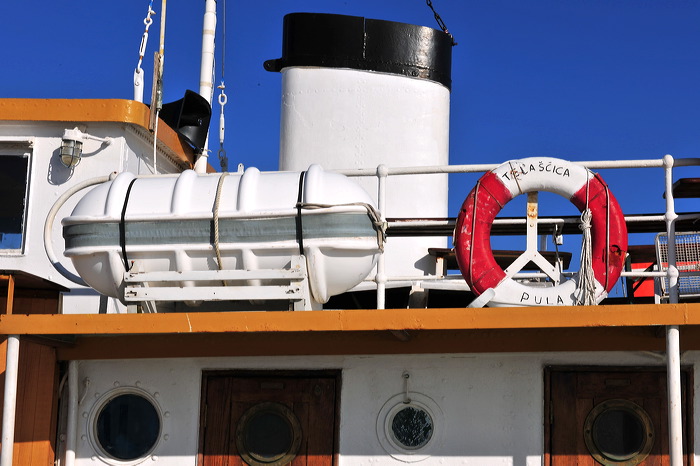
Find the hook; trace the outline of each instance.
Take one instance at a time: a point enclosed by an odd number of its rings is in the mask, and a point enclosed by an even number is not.
[[[90,378],[86,377],[83,381],[84,390],[82,395],[81,395],[79,399],[78,404],[81,405],[85,399],[88,393],[89,388],[91,384]]]
[[[409,396],[408,380],[410,377],[410,373],[409,375],[408,371],[404,371],[402,375],[402,377],[404,380],[404,398],[403,403],[406,404],[410,404],[411,400]]]

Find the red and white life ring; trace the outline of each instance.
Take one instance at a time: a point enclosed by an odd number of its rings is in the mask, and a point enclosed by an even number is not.
[[[596,282],[595,299],[596,304],[605,298],[618,279],[623,268],[627,246],[627,229],[623,214],[618,203],[600,176],[591,172],[582,166],[558,159],[534,157],[507,162],[482,176],[463,203],[455,226],[454,243],[457,261],[461,272],[472,291],[479,295],[491,289],[496,293],[487,305],[499,306],[574,305],[582,303],[577,276],[552,287],[532,287],[521,284],[510,278],[496,263],[491,247],[490,238],[491,226],[498,212],[512,199],[521,194],[537,191],[545,191],[555,193],[567,198],[582,212],[588,206],[592,215],[591,237],[592,249],[592,266]]]

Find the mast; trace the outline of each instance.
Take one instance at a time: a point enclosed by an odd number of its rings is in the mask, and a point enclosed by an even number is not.
[[[202,96],[211,104],[213,93],[213,76],[214,56],[216,25],[217,20],[216,15],[216,0],[206,0],[202,36],[202,54],[200,72],[200,85],[199,94]],[[206,173],[208,154],[208,137],[205,145],[195,164],[195,171],[198,173]]]

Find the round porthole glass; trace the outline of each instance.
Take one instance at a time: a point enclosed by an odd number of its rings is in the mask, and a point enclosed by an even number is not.
[[[94,426],[95,437],[100,448],[108,457],[123,461],[129,461],[145,457],[152,451],[158,440],[161,428],[161,419],[158,411],[151,401],[145,397],[135,393],[122,393],[108,399],[102,406],[97,414]]]
[[[252,466],[264,465],[269,466],[277,466],[286,464],[292,461],[297,454],[301,444],[301,427],[296,415],[286,406],[280,403],[272,402],[264,402],[250,407],[241,417],[236,428],[236,443],[239,454],[246,463]]]
[[[423,394],[415,392],[410,392],[408,398],[404,392],[391,397],[382,407],[377,416],[376,431],[379,442],[382,447],[392,458],[405,463],[421,462],[429,457],[441,447],[442,430],[444,425],[444,416],[439,406],[430,398]]]
[[[654,443],[654,432],[650,417],[642,407],[628,400],[609,400],[599,404],[593,408],[587,417],[584,426],[584,439],[589,451],[596,461],[604,465],[618,465],[633,466],[642,462],[649,454]]]
[[[433,434],[433,420],[429,413],[420,407],[408,405],[394,413],[391,422],[391,432],[394,440],[403,447],[407,449],[418,449],[426,445],[430,440]]]

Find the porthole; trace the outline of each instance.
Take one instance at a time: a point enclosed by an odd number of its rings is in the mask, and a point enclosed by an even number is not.
[[[272,402],[263,402],[250,407],[241,417],[236,428],[236,445],[240,456],[249,466],[280,466],[291,462],[296,456],[300,448],[302,434],[300,424],[295,414],[286,406],[280,403]]]
[[[431,439],[433,432],[433,422],[432,418],[428,412],[419,406],[408,404],[406,406],[393,413],[391,421],[391,433],[394,440],[404,448],[411,450],[419,449],[427,444]]]
[[[136,464],[147,458],[156,447],[162,429],[160,412],[154,402],[145,394],[135,390],[131,391],[121,390],[117,392],[109,394],[98,407],[92,418],[92,436],[93,442],[106,462],[114,464]]]
[[[597,461],[605,466],[612,466],[616,465],[633,466],[639,464],[649,455],[654,443],[654,432],[653,425],[649,416],[643,408],[628,400],[616,399],[603,402],[595,406],[588,415],[584,424],[584,439],[591,456]]]
[[[377,419],[377,435],[380,443],[386,452],[390,454],[393,458],[403,462],[418,462],[430,457],[432,453],[439,445],[442,427],[444,423],[441,410],[433,400],[423,394],[411,392],[408,400],[405,394],[396,395],[388,400],[379,412]]]

